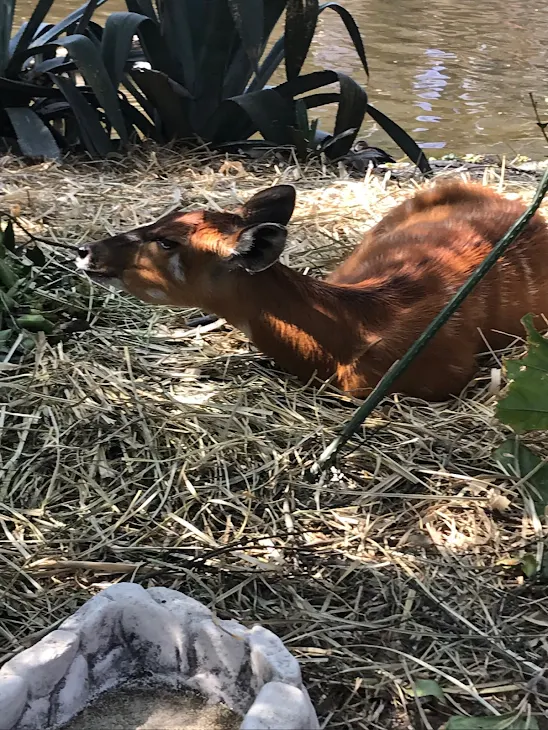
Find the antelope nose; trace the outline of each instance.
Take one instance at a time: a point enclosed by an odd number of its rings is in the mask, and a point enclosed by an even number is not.
[[[90,251],[89,246],[80,246],[77,250],[77,254],[78,258],[83,259],[84,259],[89,255]]]

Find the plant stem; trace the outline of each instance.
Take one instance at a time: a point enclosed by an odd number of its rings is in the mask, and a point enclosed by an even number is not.
[[[331,464],[340,450],[348,441],[385,396],[396,379],[402,374],[438,331],[455,312],[466,298],[523,230],[538,209],[548,190],[548,169],[542,177],[533,200],[528,208],[517,220],[497,243],[485,259],[478,266],[449,302],[417,339],[400,360],[395,361],[366,399],[343,428],[341,432],[326,448],[312,466],[311,473],[317,475]]]

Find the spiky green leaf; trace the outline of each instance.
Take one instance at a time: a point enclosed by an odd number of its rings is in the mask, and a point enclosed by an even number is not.
[[[11,34],[15,4],[15,0],[0,0],[0,74],[2,74],[8,62],[10,54],[9,49],[9,45]]]
[[[49,158],[57,160],[60,158],[60,150],[49,128],[33,110],[27,107],[4,108],[5,109],[16,135],[19,146],[24,155]]]
[[[355,49],[362,63],[365,73],[369,76],[369,71],[364,44],[358,27],[352,15],[346,8],[335,2],[328,2],[320,6],[319,13],[321,13],[327,9],[331,9],[340,16],[353,43]]]
[[[132,39],[140,25],[144,23],[151,24],[151,20],[144,15],[128,12],[114,12],[107,18],[101,43],[101,54],[104,65],[115,89],[117,89],[123,77],[127,60],[131,47]]]
[[[319,5],[318,0],[288,0],[286,8],[285,33],[285,59],[286,77],[289,82],[298,77],[309,51],[316,27],[319,11]]]
[[[90,39],[82,35],[71,35],[59,41],[60,45],[64,46],[73,58],[86,81],[95,93],[110,122],[118,133],[122,142],[127,142],[128,137],[124,119],[121,113],[119,101],[116,90],[105,68],[98,50]]]
[[[368,113],[422,172],[428,175],[432,174],[432,169],[425,154],[410,136],[396,123],[379,110],[368,103],[367,108]]]

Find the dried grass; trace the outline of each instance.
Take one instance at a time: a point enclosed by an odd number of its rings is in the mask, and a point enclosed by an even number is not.
[[[322,487],[306,479],[307,468],[351,414],[355,404],[327,393],[301,387],[252,348],[244,336],[228,327],[187,330],[182,313],[150,307],[79,280],[64,257],[55,250],[35,285],[62,308],[80,306],[94,327],[54,347],[40,339],[35,355],[22,363],[4,363],[0,372],[0,567],[2,661],[38,639],[107,583],[124,579],[178,588],[248,625],[258,621],[280,635],[298,658],[324,725],[330,728],[438,728],[450,714],[547,713],[546,686],[536,676],[547,660],[548,601],[544,587],[524,581],[516,562],[525,551],[541,550],[547,532],[514,480],[502,474],[491,453],[509,432],[494,419],[489,366],[460,398],[439,406],[397,397],[387,399]],[[119,162],[23,165],[8,157],[0,161],[0,207],[20,209],[23,222],[35,233],[74,243],[156,218],[176,204],[230,207],[262,187],[282,180],[295,182],[299,196],[288,255],[291,266],[316,273],[330,267],[356,243],[361,232],[418,185],[406,167],[387,180],[381,171],[357,180],[331,170],[285,162],[280,155],[259,162],[151,149]],[[538,178],[506,166],[502,181],[497,166],[452,164],[439,174],[469,174],[530,200]],[[419,678],[436,679],[446,692],[446,703],[421,703],[407,690]]]

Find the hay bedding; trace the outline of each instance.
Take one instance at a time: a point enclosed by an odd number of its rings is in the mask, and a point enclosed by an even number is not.
[[[184,318],[198,313],[147,307],[126,296],[110,293],[73,275],[64,254],[52,251],[46,268],[36,276],[36,286],[63,308],[79,306],[92,328],[52,346],[40,338],[35,353],[23,362],[3,363],[0,375],[1,538],[0,547],[0,641],[2,661],[35,641],[106,583],[123,579],[179,588],[210,604],[221,617],[232,616],[245,623],[259,622],[277,632],[299,659],[322,721],[330,728],[439,728],[451,714],[547,713],[546,687],[533,676],[546,664],[548,605],[544,587],[525,582],[517,562],[525,550],[534,552],[547,534],[513,479],[502,475],[491,454],[508,432],[493,418],[490,369],[485,369],[460,400],[437,406],[395,397],[386,400],[353,447],[321,486],[307,481],[307,469],[356,405],[323,389],[303,388],[253,349],[244,336],[228,327],[188,331]],[[331,267],[386,210],[413,191],[417,183],[405,169],[387,179],[381,171],[360,180],[316,165],[302,167],[277,156],[258,161],[151,149],[133,154],[126,162],[23,165],[10,157],[2,159],[0,207],[18,210],[31,231],[74,243],[151,220],[174,206],[233,206],[264,186],[285,180],[296,183],[299,197],[287,256],[292,266],[316,275]],[[505,170],[504,181],[495,166],[453,164],[439,174],[472,174],[529,200],[537,183],[535,175]],[[419,679],[437,680],[446,700],[417,701],[408,690]]]

